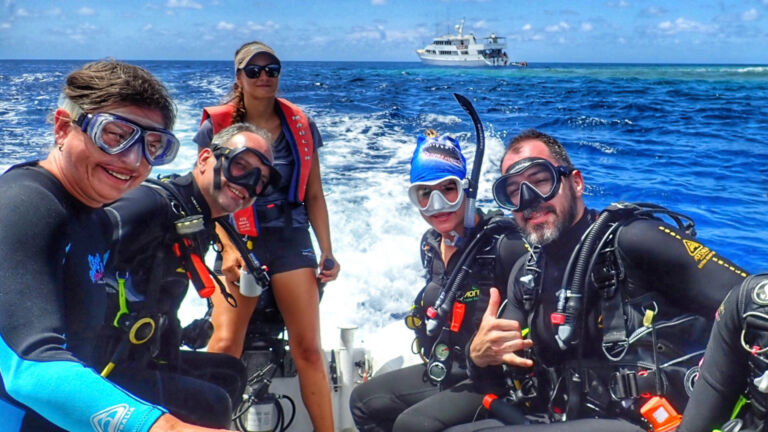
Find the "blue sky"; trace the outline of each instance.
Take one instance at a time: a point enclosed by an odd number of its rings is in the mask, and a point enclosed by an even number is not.
[[[508,38],[508,52],[513,60],[535,62],[597,62],[768,63],[768,0],[674,1],[648,0],[334,0],[316,1],[294,0],[180,0],[134,1],[88,0],[30,1],[0,0],[0,59],[94,59],[108,56],[126,60],[153,59],[230,60],[236,48],[243,42],[258,39],[272,45],[284,60],[419,61],[413,50],[424,46],[434,36],[452,31],[455,24],[465,17],[465,29],[483,37],[492,31]]]

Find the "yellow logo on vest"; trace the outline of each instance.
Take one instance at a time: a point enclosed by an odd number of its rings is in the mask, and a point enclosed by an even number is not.
[[[475,301],[479,299],[481,293],[480,289],[475,288],[471,290],[467,292],[466,292],[462,298],[463,302],[468,302]]]
[[[709,248],[697,242],[686,239],[682,239],[688,253],[695,259],[695,261],[699,262],[698,267],[701,268],[714,256],[715,252],[710,250]]]

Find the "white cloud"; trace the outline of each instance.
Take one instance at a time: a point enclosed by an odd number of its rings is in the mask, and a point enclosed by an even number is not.
[[[523,31],[530,31],[532,28],[531,24],[525,24],[522,28]]]
[[[87,7],[84,6],[77,11],[77,15],[78,14],[82,16],[91,16],[95,15],[96,11],[94,9]]]
[[[311,38],[310,42],[313,44],[324,44],[332,40],[331,39],[330,37],[325,35],[316,35]]]
[[[742,13],[741,16],[742,21],[752,21],[758,18],[759,14],[757,10],[758,9],[753,8],[749,10]]]
[[[262,24],[251,22],[253,21],[248,21],[246,25],[246,30],[254,32],[272,32],[277,30],[281,27],[276,23],[270,20]]]
[[[488,27],[486,22],[485,20],[481,20],[474,23],[473,28],[478,29],[484,29]]]
[[[0,30],[10,29],[12,27],[10,22],[3,22],[1,23],[0,24]]]
[[[55,7],[47,10],[47,15],[50,16],[58,16],[62,15],[63,12],[62,9]]]
[[[541,34],[535,34],[529,38],[531,39],[529,40],[539,41],[544,39],[544,36]]]
[[[561,21],[560,23],[554,25],[546,26],[545,29],[546,32],[557,32],[566,31],[570,29],[570,25],[566,22],[565,21]]]
[[[662,7],[658,6],[650,6],[644,11],[646,15],[653,16],[660,16],[666,13],[668,11]]]
[[[630,3],[628,1],[624,0],[619,0],[618,2],[614,1],[610,1],[606,4],[611,7],[627,8],[630,7]]]
[[[147,24],[142,28],[142,32],[147,32],[153,29],[153,28],[152,24]]]
[[[385,5],[387,2],[387,0],[371,0],[371,5]]]
[[[26,17],[30,16],[29,12],[25,9],[24,8],[20,8],[16,10],[16,16],[22,17]]]
[[[409,41],[417,42],[426,36],[430,36],[430,33],[424,29],[410,29],[408,30],[388,30],[384,31],[385,37],[387,41],[396,41],[411,42]],[[379,31],[384,29],[379,25]]]
[[[667,34],[674,34],[683,32],[700,33],[715,33],[718,29],[717,25],[709,25],[680,17],[674,21],[663,21],[657,25],[657,30],[662,33]]]
[[[593,24],[589,22],[582,22],[580,26],[581,31],[585,32],[589,32],[593,30],[594,28]]]
[[[217,24],[216,29],[221,30],[229,31],[234,30],[235,26],[233,23],[229,23],[225,21],[221,21]]]
[[[96,26],[88,23],[85,23],[74,29],[67,29],[65,33],[72,40],[79,43],[83,43],[91,39],[90,35],[96,30]]]
[[[168,0],[165,7],[172,8],[181,8],[198,9],[202,9],[202,5],[192,0]]]
[[[624,45],[622,44],[626,44],[626,39],[622,37],[619,37],[617,40],[618,43]]]

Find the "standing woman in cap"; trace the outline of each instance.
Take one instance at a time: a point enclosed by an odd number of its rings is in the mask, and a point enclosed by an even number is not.
[[[194,139],[201,148],[208,147],[214,133],[235,122],[247,122],[266,130],[274,137],[274,164],[282,179],[279,185],[256,200],[254,206],[235,216],[241,232],[251,237],[254,253],[270,271],[273,294],[288,330],[290,349],[298,370],[303,401],[309,413],[315,430],[321,432],[333,431],[333,420],[329,386],[320,340],[318,283],[330,282],[337,277],[340,267],[333,257],[327,208],[322,187],[319,160],[316,150],[322,145],[322,139],[313,121],[297,106],[282,98],[277,98],[281,63],[272,49],[261,42],[255,41],[242,45],[235,54],[235,84],[225,104],[204,109],[201,126]],[[231,292],[238,298],[238,308],[230,308],[220,296],[214,296],[215,307],[212,318],[215,330],[207,350],[241,357],[249,321],[258,301],[258,297],[243,297],[235,284],[244,261],[225,239],[222,268]],[[321,250],[320,263],[329,263],[319,269],[308,229],[311,224]]]
[[[411,162],[409,198],[430,227],[421,238],[421,256],[427,279],[425,287],[418,293],[405,324],[416,333],[413,353],[420,354],[425,362],[382,374],[354,388],[350,400],[350,409],[358,429],[362,432],[439,432],[450,426],[471,421],[484,397],[467,380],[465,356],[462,351],[478,327],[489,303],[491,286],[503,286],[514,261],[526,251],[513,224],[503,220],[500,212],[474,212],[474,227],[469,231],[465,226],[467,175],[466,162],[457,140],[447,135],[438,136],[432,129],[420,136]],[[428,333],[427,312],[451,285],[450,280],[460,281],[451,316],[445,318],[450,324],[450,332]],[[465,269],[471,270],[466,278],[452,277]],[[501,219],[501,230],[494,229]]]

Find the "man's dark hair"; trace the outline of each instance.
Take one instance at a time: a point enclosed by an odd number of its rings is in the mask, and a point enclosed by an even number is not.
[[[564,147],[558,140],[551,136],[535,129],[527,129],[511,139],[508,144],[504,155],[519,152],[522,142],[530,140],[537,140],[542,142],[548,149],[553,157],[559,164],[567,166],[572,166],[571,161]]]

